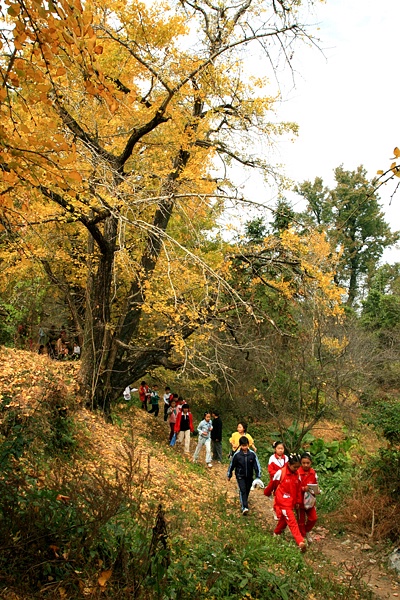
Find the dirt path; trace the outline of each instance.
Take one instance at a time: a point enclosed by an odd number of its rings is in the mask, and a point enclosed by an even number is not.
[[[400,598],[400,578],[396,576],[395,571],[386,569],[382,562],[382,556],[386,561],[386,555],[382,549],[376,548],[353,535],[337,538],[327,529],[317,525],[313,533],[314,541],[305,556],[307,561],[316,569],[323,569],[327,561],[336,568],[338,582],[351,586],[353,582],[362,580],[377,598],[386,600]],[[249,501],[250,513],[254,512],[265,524],[272,534],[275,525],[272,508],[272,501],[265,497],[262,490],[255,490],[251,492]],[[237,502],[239,512],[239,503],[237,489],[234,478],[229,484],[226,479],[227,464],[213,464],[212,477],[220,479],[222,484],[226,487],[228,497]],[[286,532],[287,540],[291,532]]]
[[[329,564],[334,567],[331,571],[339,583],[346,584],[351,588],[356,582],[361,580],[368,587],[377,599],[390,600],[400,599],[400,579],[393,570],[386,568],[387,552],[378,546],[366,543],[365,539],[351,534],[337,538],[334,534],[324,527],[317,525],[313,532],[314,542],[309,547],[304,559],[312,566],[316,573],[323,570]],[[225,489],[229,500],[239,513],[239,501],[236,483],[234,477],[229,484],[226,478],[228,460],[225,456],[223,464],[213,462],[213,469],[207,469],[204,462],[205,471],[209,479],[217,489]],[[248,519],[253,515],[263,523],[263,527],[272,534],[276,523],[273,518],[272,501],[265,497],[262,490],[253,490],[250,495],[249,504],[250,511]],[[158,434],[160,439],[165,440],[167,427],[161,420],[151,421],[151,429]],[[191,460],[197,441],[194,437],[191,441],[190,456]],[[205,460],[204,450],[199,458],[199,463]],[[284,533],[289,541],[291,536],[288,530]],[[177,447],[175,451],[182,452],[181,448]]]

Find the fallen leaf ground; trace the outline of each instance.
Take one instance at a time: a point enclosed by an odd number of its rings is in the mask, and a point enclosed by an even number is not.
[[[271,535],[274,527],[272,504],[259,490],[252,491],[250,498],[250,513],[247,518],[240,515],[236,487],[233,480],[228,484],[226,477],[228,459],[222,464],[215,463],[212,469],[207,469],[205,463],[194,465],[188,470],[185,465],[190,460],[196,444],[196,438],[191,439],[191,455],[185,457],[179,445],[171,449],[168,442],[168,425],[163,422],[161,414],[156,418],[142,410],[134,400],[131,406],[120,405],[114,425],[106,423],[101,416],[85,409],[77,394],[77,379],[78,365],[74,363],[57,363],[45,357],[18,350],[0,348],[0,402],[6,407],[17,408],[28,416],[36,410],[39,403],[45,402],[49,388],[65,387],[75,400],[74,413],[82,435],[89,446],[86,460],[81,458],[81,468],[108,468],[112,473],[124,460],[124,440],[133,438],[138,452],[143,456],[143,464],[150,462],[151,480],[143,495],[143,502],[162,504],[172,525],[184,516],[188,517],[186,534],[190,535],[190,527],[200,528],[207,521],[216,497],[222,497],[227,504],[228,512],[232,519],[237,519],[239,528],[243,518],[257,520],[267,536]],[[309,549],[306,559],[316,572],[331,573],[338,581],[351,587],[353,581],[361,578],[378,599],[393,599],[400,596],[400,583],[393,571],[388,571],[382,563],[381,558],[384,554],[381,549],[367,545],[365,541],[353,535],[347,535],[337,538],[326,528],[320,526],[315,529],[315,541]],[[217,513],[215,517],[216,526],[223,526]],[[333,428],[327,423],[322,426],[328,431]],[[291,535],[286,533],[288,543]]]

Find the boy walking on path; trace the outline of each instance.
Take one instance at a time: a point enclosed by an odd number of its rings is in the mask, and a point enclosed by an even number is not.
[[[212,452],[212,459],[222,463],[222,422],[218,412],[214,411],[212,414],[213,419],[212,420],[211,442]]]
[[[154,384],[150,395],[151,411],[150,409],[149,413],[153,413],[155,417],[157,417],[159,413],[159,401],[158,386]]]
[[[249,442],[246,436],[242,436],[239,440],[240,447],[233,456],[230,463],[227,474],[228,481],[230,481],[234,470],[237,481],[239,490],[239,496],[243,515],[248,514],[248,498],[253,481],[253,474],[254,472],[257,478],[261,478],[261,467],[256,453],[249,448]]]
[[[197,462],[200,452],[204,445],[206,449],[206,462],[208,467],[212,469],[211,446],[211,439],[210,435],[213,428],[210,413],[205,413],[204,418],[199,424],[197,429],[199,435],[198,439],[198,443],[193,457],[193,462]]]
[[[189,405],[185,403],[182,407],[181,411],[178,413],[175,425],[175,433],[177,433],[177,442],[180,443],[184,442],[184,452],[188,454],[190,451],[190,433],[194,431],[192,415],[189,411]]]

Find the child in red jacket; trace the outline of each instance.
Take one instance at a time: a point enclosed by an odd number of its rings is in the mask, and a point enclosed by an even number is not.
[[[192,414],[190,412],[188,403],[182,404],[182,410],[178,412],[174,429],[174,432],[177,433],[177,442],[180,443],[184,442],[184,451],[187,455],[190,451],[190,434],[194,431]]]
[[[314,495],[320,493],[318,488],[310,490],[309,484],[318,485],[318,478],[316,472],[311,466],[312,462],[311,456],[308,452],[301,454],[301,465],[298,471],[298,474],[301,482],[302,500],[299,509],[299,528],[302,535],[306,537],[307,541],[311,544],[312,540],[310,533],[317,521],[317,516],[315,504],[315,500],[312,502]],[[306,508],[306,503],[310,507]]]
[[[265,496],[270,496],[273,491],[275,492],[275,497],[274,508],[279,519],[273,535],[280,535],[288,525],[297,544],[302,552],[306,552],[306,544],[303,536],[300,531],[295,515],[294,510],[298,509],[302,500],[301,487],[301,483],[297,472],[300,467],[301,457],[297,454],[290,454],[286,465],[281,469],[275,473],[274,477],[264,491]]]
[[[285,454],[285,448],[283,442],[279,441],[275,441],[272,445],[274,449],[274,454],[270,455],[268,466],[268,471],[270,476],[270,480],[272,480],[276,472],[284,467],[288,460],[287,456]]]

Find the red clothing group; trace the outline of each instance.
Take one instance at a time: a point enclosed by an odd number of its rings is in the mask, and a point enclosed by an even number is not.
[[[278,518],[278,522],[274,532],[277,535],[281,534],[288,525],[297,544],[304,542],[304,537],[301,533],[296,518],[294,511],[303,502],[301,481],[297,472],[292,472],[287,464],[283,468],[277,471],[264,491],[264,494],[268,496],[275,492],[274,508]]]

